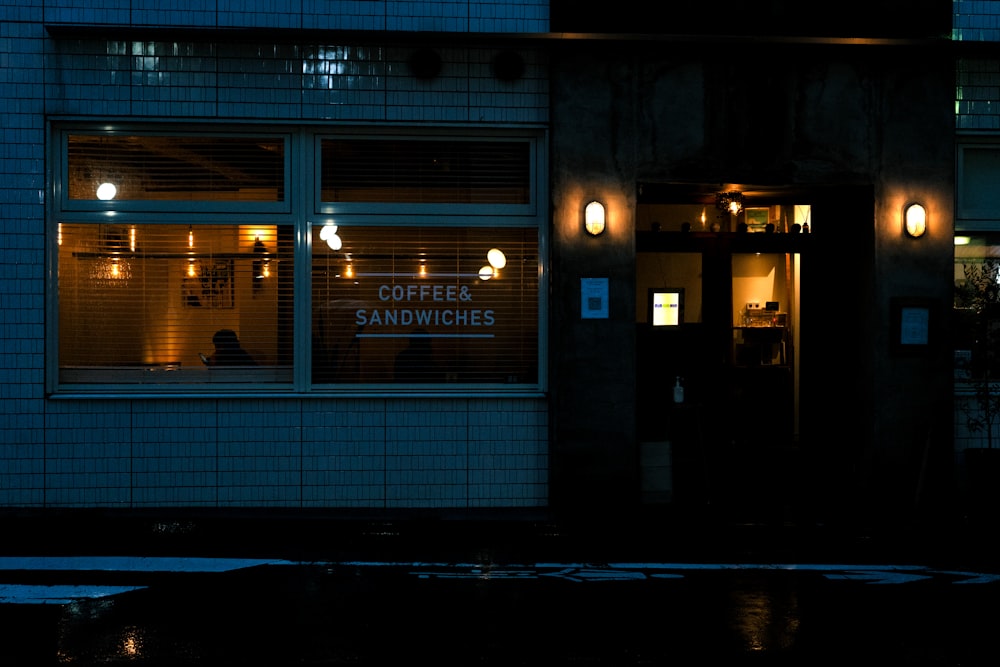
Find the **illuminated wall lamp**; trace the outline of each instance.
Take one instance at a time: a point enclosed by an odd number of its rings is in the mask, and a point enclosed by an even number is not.
[[[926,231],[926,210],[921,204],[915,203],[909,203],[904,209],[904,230],[907,236],[914,238],[918,238],[924,235]]]
[[[593,236],[597,236],[601,234],[605,231],[606,225],[605,206],[600,202],[596,201],[592,201],[585,207],[584,222],[584,226],[587,233]]]

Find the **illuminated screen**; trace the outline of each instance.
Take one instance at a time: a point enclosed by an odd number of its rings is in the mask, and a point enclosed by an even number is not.
[[[679,326],[683,321],[683,288],[650,288],[649,293],[649,321],[652,326]]]

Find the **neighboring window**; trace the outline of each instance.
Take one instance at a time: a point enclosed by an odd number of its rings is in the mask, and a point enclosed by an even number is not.
[[[542,224],[538,207],[540,135],[527,133],[445,136],[441,133],[338,135],[306,129],[287,133],[100,131],[90,127],[56,130],[53,143],[58,152],[53,190],[53,308],[47,348],[51,360],[47,382],[54,391],[112,391],[141,385],[144,390],[312,390],[409,388],[476,386],[535,391],[543,385],[540,354]],[[312,172],[293,177],[292,165],[314,165]]]
[[[954,312],[954,334],[955,378],[959,381],[991,379],[1000,382],[1000,290],[1000,233],[987,234],[956,235],[954,283],[955,287]]]
[[[328,226],[313,227],[312,295],[313,299],[313,382],[360,383],[538,383],[538,234],[536,229]]]

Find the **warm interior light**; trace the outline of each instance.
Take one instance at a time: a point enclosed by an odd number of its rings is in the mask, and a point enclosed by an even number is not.
[[[716,194],[716,205],[719,210],[727,212],[733,215],[739,214],[743,207],[743,193],[739,191],[731,191],[729,192],[720,192]]]
[[[347,264],[344,274],[346,278],[353,278],[354,276],[354,272],[352,264]]]
[[[921,204],[914,203],[907,206],[905,210],[905,218],[904,227],[905,231],[910,237],[917,238],[923,236],[926,231],[926,210]]]
[[[112,199],[116,196],[117,190],[116,186],[112,183],[108,182],[104,182],[99,185],[96,191],[97,198],[103,201],[107,201]]]
[[[492,267],[488,265],[484,265],[479,271],[479,278],[484,281],[491,279],[494,275],[494,271]]]
[[[188,263],[187,274],[188,277],[196,277],[196,268],[194,259],[190,259]]]
[[[603,204],[597,201],[593,201],[588,203],[585,209],[585,220],[584,222],[586,231],[593,236],[597,236],[604,232],[606,225],[605,208]]]
[[[971,237],[967,236],[954,236],[954,245],[958,246],[961,245],[967,245],[971,243]]]
[[[194,249],[194,242],[193,227],[189,225],[188,241],[188,245],[189,249]]]
[[[496,270],[503,269],[506,265],[507,260],[504,253],[497,248],[491,248],[487,254],[487,258],[490,265]]]
[[[334,251],[339,251],[343,245],[342,239],[337,234],[338,226],[333,224],[325,224],[321,229],[319,235],[321,240],[325,241],[330,249]]]
[[[329,236],[335,235],[338,229],[337,225],[331,224],[327,224],[322,226],[319,235],[320,239],[326,241],[331,237]]]
[[[419,265],[418,272],[419,276],[422,277],[426,277],[427,273],[427,270],[426,265],[422,260]]]

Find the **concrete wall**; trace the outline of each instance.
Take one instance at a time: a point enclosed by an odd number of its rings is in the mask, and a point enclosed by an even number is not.
[[[741,52],[629,40],[622,43],[567,43],[554,52],[552,73],[553,259],[552,357],[554,494],[599,501],[617,498],[631,485],[635,415],[634,241],[637,182],[778,183],[829,192],[816,210],[826,218],[820,261],[827,282],[840,279],[858,314],[851,331],[813,330],[813,350],[847,337],[841,352],[811,360],[812,374],[803,380],[804,421],[802,446],[815,464],[804,484],[822,484],[821,501],[835,511],[846,505],[861,511],[912,508],[924,446],[949,449],[951,436],[950,359],[944,337],[936,339],[927,356],[902,358],[890,355],[890,302],[893,297],[929,298],[943,337],[951,301],[953,153],[953,64],[942,51],[765,46]],[[588,276],[610,277],[611,308],[609,320],[580,321],[579,279]],[[902,205],[913,198],[926,202],[931,222],[924,239],[904,238],[899,224]],[[608,203],[609,232],[589,239],[579,225],[581,206],[595,196]]]

